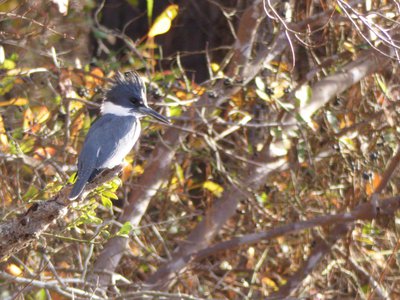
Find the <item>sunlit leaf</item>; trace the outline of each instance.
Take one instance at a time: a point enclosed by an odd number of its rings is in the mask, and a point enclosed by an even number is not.
[[[174,4],[168,6],[156,19],[150,29],[148,33],[148,37],[152,38],[153,37],[163,34],[169,31],[172,23],[172,20],[177,16],[179,9],[178,5]]]
[[[24,111],[23,120],[23,128],[25,131],[28,130],[35,133],[39,131],[41,127],[40,123],[41,124],[47,121],[50,116],[50,113],[46,106],[36,106],[29,108],[29,107]]]
[[[103,79],[105,75],[102,69],[98,67],[95,67],[90,70],[90,74],[86,75],[84,79],[85,79],[85,87],[89,90],[94,90],[96,87],[101,86],[104,84],[104,79]]]
[[[144,173],[144,169],[142,165],[136,164],[133,168],[133,173],[136,175],[140,175]]]
[[[258,97],[259,97],[263,100],[266,101],[271,102],[271,98],[266,92],[262,90],[256,89],[255,91]]]
[[[4,122],[2,117],[0,114],[0,143],[4,148],[2,149],[8,148],[8,139],[5,128]]]
[[[224,74],[222,70],[221,69],[220,65],[214,62],[210,64],[211,68],[211,70],[215,73],[216,73],[217,76],[222,77],[224,76]]]
[[[0,101],[0,107],[2,107],[11,105],[20,106],[27,105],[29,102],[27,98],[11,98],[10,100],[6,101]]]
[[[256,198],[258,202],[263,204],[267,203],[268,199],[268,195],[264,192],[260,193],[262,194],[256,194]]]
[[[117,237],[118,236],[128,237],[131,232],[132,232],[133,228],[132,224],[128,221],[129,222],[125,222],[117,233]]]
[[[299,107],[302,107],[308,103],[309,103],[310,100],[312,95],[312,90],[310,86],[308,85],[302,85],[297,91],[296,89],[295,96],[296,98],[299,102]]]
[[[387,95],[388,93],[388,88],[386,83],[384,77],[378,74],[375,74],[374,77],[382,91],[383,91],[383,93]]]
[[[215,63],[211,63],[211,68],[213,72],[218,72],[220,69],[220,65],[214,62]]]
[[[109,183],[111,184],[111,188],[114,192],[115,191],[121,186],[122,182],[122,180],[117,176],[115,176]]]
[[[16,265],[12,263],[6,266],[5,271],[11,275],[15,276],[19,276],[21,275],[23,271]]]
[[[34,147],[35,142],[35,138],[32,137],[25,140],[19,145],[20,149],[22,152],[23,153],[27,153],[32,151]]]
[[[255,79],[255,83],[258,90],[265,91],[266,86],[262,78],[258,76]]]
[[[35,122],[40,124],[45,122],[49,119],[50,115],[50,112],[46,106],[33,106],[35,107],[31,107],[31,109],[33,113]]]
[[[0,68],[3,69],[10,70],[15,69],[16,65],[16,63],[12,60],[8,59],[4,59],[3,63],[1,65],[0,63]]]
[[[345,146],[349,149],[355,151],[357,147],[356,148],[356,144],[354,140],[354,139],[358,133],[356,132],[355,131],[352,135],[344,136],[340,137],[339,140],[341,144]]]
[[[72,138],[75,138],[79,136],[79,133],[82,128],[84,124],[85,116],[85,114],[81,113],[72,121],[70,134]]]
[[[22,197],[23,202],[24,201],[28,201],[34,199],[39,193],[39,191],[35,186],[31,185],[26,192]]]
[[[108,198],[112,199],[117,200],[119,199],[117,195],[114,192],[108,191],[107,190],[102,192],[102,196],[108,197]]]
[[[43,160],[47,158],[50,158],[54,156],[56,152],[56,149],[53,147],[38,147],[34,152],[33,158],[37,159],[38,160]]]
[[[275,291],[279,290],[279,288],[275,282],[271,279],[268,277],[263,277],[262,279],[262,283],[271,288]]]
[[[104,207],[108,208],[112,208],[113,205],[111,200],[110,199],[110,198],[102,196],[101,195],[101,200]]]
[[[0,64],[3,64],[5,60],[5,55],[4,48],[1,44],[0,47]]]
[[[184,179],[184,175],[183,170],[181,166],[179,164],[175,163],[176,175],[178,179],[180,184],[183,185],[185,180]]]
[[[172,106],[168,108],[169,113],[169,117],[178,117],[182,115],[182,108],[179,106]]]
[[[343,48],[348,51],[352,53],[356,53],[357,51],[354,45],[354,43],[346,41],[343,44]]]
[[[203,184],[203,188],[207,189],[208,190],[214,194],[215,196],[220,197],[221,197],[224,190],[224,188],[218,184],[212,181],[205,181]]]
[[[1,79],[0,80],[0,95],[4,95],[10,91],[13,87],[16,81],[15,77],[6,76]],[[3,103],[5,102],[0,102],[0,104]]]

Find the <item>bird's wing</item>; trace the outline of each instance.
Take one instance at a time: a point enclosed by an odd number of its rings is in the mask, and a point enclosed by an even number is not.
[[[88,133],[86,137],[80,154],[78,158],[78,166],[77,179],[73,187],[69,196],[69,199],[72,200],[76,199],[82,192],[84,188],[94,172],[96,172],[97,164],[98,159],[104,135],[102,133],[106,128],[110,126],[111,118],[106,115],[100,118],[94,122],[90,128]]]

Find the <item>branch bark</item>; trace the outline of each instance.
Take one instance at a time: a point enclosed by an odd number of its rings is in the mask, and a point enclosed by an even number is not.
[[[42,233],[46,231],[51,224],[55,221],[64,217],[68,212],[69,208],[73,202],[68,199],[71,188],[70,184],[63,188],[55,197],[50,200],[35,203],[23,214],[9,221],[4,222],[0,224],[0,261],[7,259],[10,255],[15,253],[30,245],[34,241],[38,239]],[[86,194],[108,181],[118,174],[123,169],[119,166],[118,166],[94,180],[92,183],[88,184],[85,190],[85,194]]]

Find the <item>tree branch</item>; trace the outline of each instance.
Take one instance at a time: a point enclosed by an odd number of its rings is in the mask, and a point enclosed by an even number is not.
[[[58,219],[63,218],[68,212],[69,207],[73,202],[68,199],[69,194],[72,186],[68,185],[63,188],[52,200],[37,202],[31,205],[25,213],[9,221],[4,222],[0,224],[0,260],[5,260],[11,255],[30,245],[33,241],[37,240],[42,233],[46,231],[51,224]],[[122,166],[118,166],[96,178],[93,182],[89,183],[85,189],[85,193],[81,199],[85,197],[88,193],[114,177],[122,170]]]

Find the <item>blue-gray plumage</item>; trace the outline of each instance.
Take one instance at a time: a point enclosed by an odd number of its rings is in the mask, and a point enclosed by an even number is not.
[[[135,72],[124,73],[126,74],[117,73],[113,83],[110,88],[106,93],[102,107],[102,115],[91,127],[87,135],[78,159],[78,166],[77,179],[68,198],[73,200],[79,197],[83,191],[87,183],[93,180],[99,172],[105,169],[110,169],[122,163],[123,159],[131,150],[140,136],[141,127],[139,118],[146,116],[151,116],[164,123],[168,123],[167,119],[150,108],[147,104],[145,86],[139,75]]]

